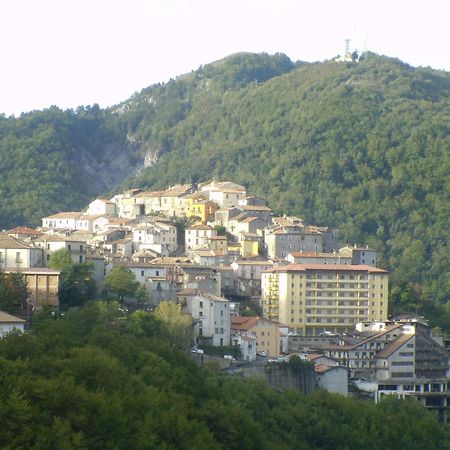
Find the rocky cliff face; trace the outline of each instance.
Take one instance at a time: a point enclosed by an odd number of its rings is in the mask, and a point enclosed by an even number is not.
[[[112,191],[119,187],[126,179],[134,177],[139,174],[141,170],[153,164],[156,160],[156,156],[149,152],[142,155],[138,148],[130,145],[125,148],[117,142],[104,147],[103,156],[100,160],[93,157],[91,153],[82,150],[77,156],[77,162],[84,173],[84,181],[90,185],[97,193],[107,193]]]

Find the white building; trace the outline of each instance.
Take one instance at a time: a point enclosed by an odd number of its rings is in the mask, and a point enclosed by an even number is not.
[[[59,229],[76,230],[76,221],[81,217],[82,213],[80,212],[61,212],[56,214],[42,218],[42,225],[43,229]]]
[[[24,329],[25,320],[18,318],[0,310],[0,338],[3,338],[7,334],[13,331],[17,330],[23,333]]]
[[[257,345],[257,341],[256,337],[250,335],[237,333],[232,336],[231,340],[233,346],[238,346],[241,351],[241,359],[248,361],[252,361],[256,360]]]
[[[94,232],[99,232],[104,231],[109,223],[108,217],[104,215],[82,215],[76,220],[75,224],[76,230]]]
[[[0,233],[0,268],[20,268],[43,267],[43,250],[40,248],[36,248],[33,244],[27,243],[12,237],[5,233]]]
[[[205,340],[215,346],[226,346],[230,344],[230,304],[228,300],[224,298],[205,293],[196,289],[183,289],[178,294],[178,302],[181,304],[183,312],[190,314],[195,324],[195,334],[203,343]]]
[[[44,235],[35,240],[36,245],[43,249],[44,255],[44,259],[47,264],[52,254],[56,251],[63,249],[69,252],[72,258],[73,262],[77,264],[85,262],[87,247],[87,243],[84,241],[75,240],[68,237]]]
[[[185,233],[185,247],[186,251],[193,249],[207,248],[210,239],[217,236],[217,231],[213,228],[207,225],[199,224],[186,228]]]
[[[135,245],[135,250],[141,250],[148,249],[156,251],[161,254],[165,253],[161,247],[161,246],[166,248],[168,253],[174,252],[178,248],[177,237],[177,230],[175,226],[165,222],[156,221],[152,222],[141,223],[132,229],[133,237],[133,241]]]
[[[104,215],[114,217],[116,216],[116,205],[114,202],[107,199],[97,199],[90,203],[86,211],[86,215]]]
[[[247,196],[245,187],[241,185],[235,183],[229,182],[223,182],[212,181],[212,182],[204,185],[199,188],[203,192],[207,192],[209,196],[209,199],[218,205],[222,208],[226,207],[230,207],[239,205],[239,200],[244,200]]]

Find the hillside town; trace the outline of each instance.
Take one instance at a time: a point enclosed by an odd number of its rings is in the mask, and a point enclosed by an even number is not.
[[[209,355],[203,349],[214,347],[239,348],[238,360],[227,354],[226,363],[235,371],[271,364],[286,364],[294,354],[312,368],[316,386],[341,394],[371,398],[378,402],[383,395],[416,398],[429,408],[436,409],[445,421],[450,407],[450,373],[449,356],[443,336],[435,336],[424,318],[411,315],[389,317],[389,272],[377,266],[377,251],[365,245],[341,243],[338,229],[307,223],[301,218],[275,214],[263,199],[250,194],[244,186],[233,182],[213,180],[205,183],[176,185],[162,191],[127,190],[108,199],[96,198],[83,211],[61,212],[42,218],[42,224],[37,230],[22,226],[0,232],[0,271],[4,273],[21,273],[29,288],[26,304],[17,317],[0,311],[0,337],[14,329],[27,330],[34,312],[47,305],[62,312],[59,295],[62,272],[48,266],[54,253],[63,250],[69,254],[74,264],[88,263],[99,299],[106,290],[105,279],[116,266],[126,269],[139,284],[139,295],[127,295],[123,301],[124,311],[139,309],[152,311],[162,302],[172,302],[192,318],[194,339],[192,357],[200,362]]]

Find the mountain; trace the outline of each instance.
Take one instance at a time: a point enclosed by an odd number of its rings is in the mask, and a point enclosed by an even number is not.
[[[0,119],[0,171],[6,174],[0,194],[0,226],[11,226],[22,222],[36,224],[40,216],[59,210],[80,208],[95,196],[112,190],[118,185],[159,189],[178,182],[201,181],[214,177],[242,183],[254,194],[265,197],[276,212],[300,215],[308,222],[339,227],[344,241],[367,244],[379,251],[381,266],[392,270],[394,308],[424,309],[448,301],[450,290],[449,224],[450,160],[449,116],[450,73],[426,68],[414,68],[396,59],[369,54],[359,62],[292,63],[284,54],[269,55],[240,53],[208,65],[163,84],[150,86],[121,104],[106,110],[91,108],[64,112],[54,109],[24,115],[17,119],[5,118]],[[120,154],[121,164],[115,163]]]

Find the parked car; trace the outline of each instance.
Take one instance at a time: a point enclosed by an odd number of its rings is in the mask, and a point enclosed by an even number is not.
[[[231,355],[224,355],[224,357],[223,355],[224,359],[230,360],[234,361],[236,359]]]
[[[268,356],[267,352],[263,351],[258,351],[256,354],[259,356],[263,357],[267,357]]]
[[[191,353],[204,354],[204,350],[202,349],[197,348],[193,348],[192,350],[191,348]]]

